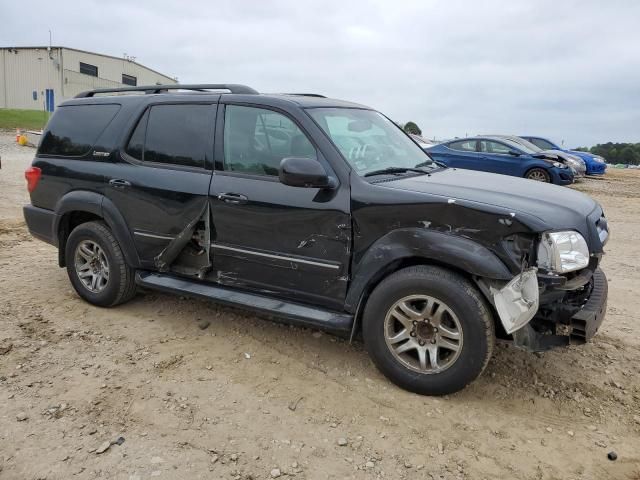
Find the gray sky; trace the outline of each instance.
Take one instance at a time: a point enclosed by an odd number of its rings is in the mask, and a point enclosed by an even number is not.
[[[223,82],[247,84],[263,92],[316,92],[373,106],[398,122],[416,121],[426,136],[441,138],[483,133],[536,134],[550,137],[571,147],[610,141],[640,141],[640,1],[507,0],[495,1],[370,1],[324,0],[320,2],[286,0],[272,1],[95,1],[73,2],[30,1],[28,6],[5,0],[0,0],[0,46],[47,45],[49,28],[53,30],[53,44],[120,56],[125,52],[144,64],[185,82]]]

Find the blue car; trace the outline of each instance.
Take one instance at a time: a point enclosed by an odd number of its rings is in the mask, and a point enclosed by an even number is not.
[[[552,149],[559,150],[578,156],[584,160],[586,167],[586,175],[603,175],[606,171],[606,162],[603,157],[586,152],[565,149],[546,138],[533,136],[519,136],[522,138],[536,145],[544,150],[548,150]]]
[[[528,149],[522,145],[502,138],[487,136],[458,139],[433,146],[426,150],[433,159],[451,167],[489,172],[520,177],[560,185],[567,185],[573,183],[574,176],[571,170],[565,164],[545,158],[544,154]]]

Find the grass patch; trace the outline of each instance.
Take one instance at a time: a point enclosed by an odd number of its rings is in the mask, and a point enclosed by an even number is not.
[[[34,110],[4,109],[0,109],[0,128],[5,129],[13,129],[17,128],[33,130],[38,130],[43,129],[50,116],[49,112]]]

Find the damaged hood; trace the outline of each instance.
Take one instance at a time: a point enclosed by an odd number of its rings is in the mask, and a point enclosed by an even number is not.
[[[452,201],[469,202],[497,207],[530,219],[529,225],[536,230],[541,231],[548,229],[574,229],[582,230],[585,226],[586,219],[600,205],[587,195],[565,187],[503,175],[460,169],[449,168],[434,172],[430,175],[422,175],[402,178],[384,183],[385,187],[440,196]]]

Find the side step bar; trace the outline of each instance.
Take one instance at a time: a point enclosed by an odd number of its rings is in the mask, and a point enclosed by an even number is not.
[[[164,274],[145,271],[137,271],[136,276],[136,283],[140,286],[155,290],[207,299],[229,306],[251,310],[285,320],[287,323],[324,330],[342,336],[348,336],[353,323],[353,316],[349,314],[326,310],[246,292],[231,289]]]

